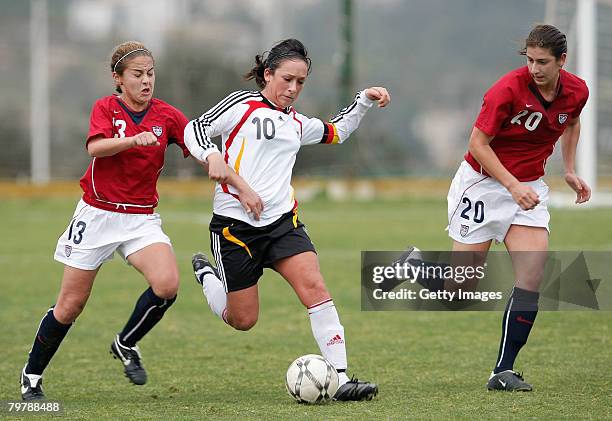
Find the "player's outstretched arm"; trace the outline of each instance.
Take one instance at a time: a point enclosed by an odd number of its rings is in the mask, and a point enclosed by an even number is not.
[[[333,130],[337,135],[337,143],[343,143],[359,125],[362,119],[365,115],[367,111],[373,104],[377,104],[379,108],[387,107],[391,99],[387,90],[383,87],[370,87],[357,94],[353,103],[343,109],[333,118],[329,121],[334,126]]]
[[[375,101],[380,109],[386,106],[390,103],[391,99],[390,95],[385,87],[371,87],[365,90],[365,94],[371,101]]]
[[[352,103],[341,110],[332,118],[327,123],[317,118],[309,118],[303,115],[298,115],[299,120],[303,122],[303,128],[301,141],[301,145],[327,144],[332,144],[343,143],[359,125],[368,110],[375,104],[380,108],[386,107],[390,102],[391,98],[386,88],[382,87],[370,87],[358,93]]]
[[[150,132],[142,132],[139,134],[134,136],[121,138],[109,138],[97,137],[89,140],[87,147],[88,152],[91,157],[104,157],[113,155],[136,146],[161,146],[156,136]]]

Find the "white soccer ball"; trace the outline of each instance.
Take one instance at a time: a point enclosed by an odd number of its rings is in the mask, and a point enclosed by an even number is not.
[[[325,403],[331,401],[338,388],[339,383],[338,374],[332,364],[320,355],[310,354],[297,358],[289,367],[286,374],[286,387],[289,394],[297,401],[301,403]]]

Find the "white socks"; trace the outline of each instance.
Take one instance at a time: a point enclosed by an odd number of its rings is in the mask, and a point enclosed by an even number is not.
[[[206,267],[195,273],[198,278],[202,280],[202,289],[209,306],[213,312],[225,322],[227,322],[225,315],[227,303],[226,293],[223,284],[220,279],[218,279],[210,267]]]
[[[320,303],[314,304],[308,308],[311,324],[313,334],[323,356],[338,370],[346,370],[347,366],[347,361],[344,334],[344,329],[340,322],[336,308],[331,298]],[[345,372],[339,373],[339,384],[342,385],[349,380]]]

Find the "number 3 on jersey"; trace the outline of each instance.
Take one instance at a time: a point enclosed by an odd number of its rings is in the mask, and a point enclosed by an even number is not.
[[[124,138],[125,136],[126,123],[124,120],[118,119],[119,120],[114,120],[114,124],[117,128],[118,134],[114,134],[116,135],[113,137]]]

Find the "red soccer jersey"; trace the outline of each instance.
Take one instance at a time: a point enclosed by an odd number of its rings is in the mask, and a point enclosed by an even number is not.
[[[548,102],[542,97],[525,66],[510,72],[497,81],[485,94],[482,107],[474,126],[490,136],[495,136],[489,144],[506,169],[520,181],[533,181],[543,176],[547,158],[552,154],[555,143],[565,130],[569,121],[579,116],[588,98],[588,89],[584,81],[571,73],[561,70],[557,96],[552,102]],[[477,171],[488,175],[468,151],[464,159]]]
[[[94,207],[115,212],[147,214],[153,213],[158,201],[156,184],[164,163],[164,156],[167,146],[175,142],[183,151],[184,158],[190,155],[183,141],[184,128],[188,121],[182,112],[159,99],[153,98],[149,107],[143,112],[134,112],[116,96],[112,95],[97,100],[93,107],[90,118],[90,124],[87,142],[98,135],[104,138],[117,138],[133,136],[148,130],[157,136],[160,146],[136,146],[111,156],[94,158],[79,183],[84,191],[83,200]]]

